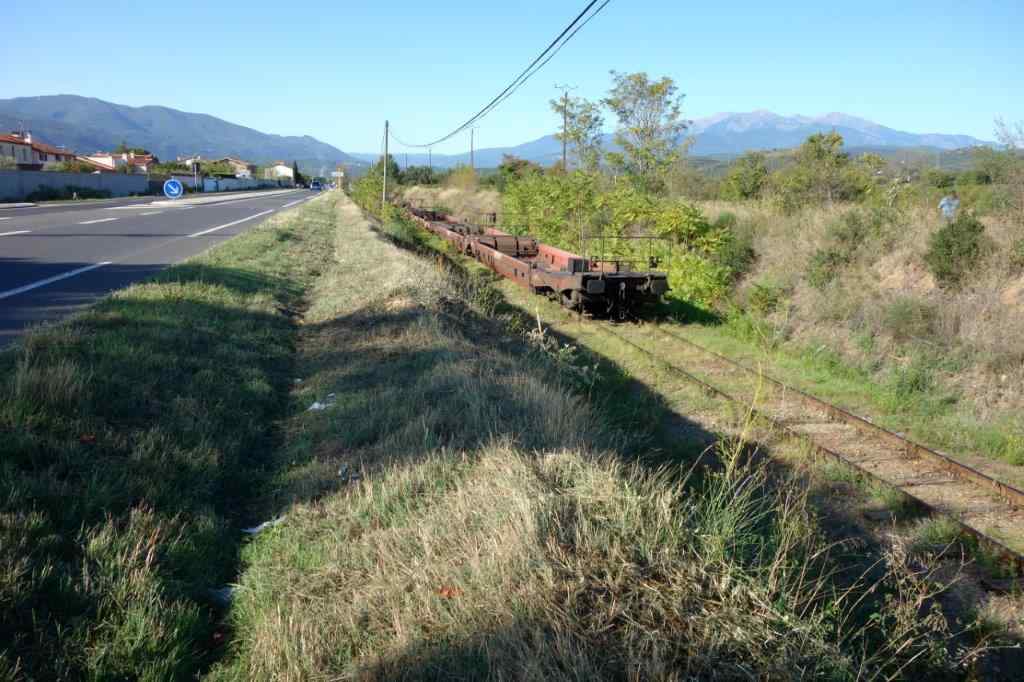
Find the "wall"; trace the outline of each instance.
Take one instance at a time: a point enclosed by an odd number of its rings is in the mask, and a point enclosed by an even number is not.
[[[254,178],[208,178],[203,181],[203,191],[208,192],[229,191],[247,189],[253,189],[283,186],[290,186],[290,179],[282,179],[289,182],[279,182],[276,180],[262,180]]]
[[[149,187],[146,175],[130,175],[111,173],[88,174],[33,171],[0,170],[0,201],[23,201],[30,194],[38,189],[48,187],[60,190],[69,186],[109,191],[112,196],[124,196],[147,193]]]

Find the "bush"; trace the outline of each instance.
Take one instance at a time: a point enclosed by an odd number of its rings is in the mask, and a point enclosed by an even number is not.
[[[957,177],[955,173],[935,168],[931,168],[926,171],[924,175],[925,182],[930,186],[942,189],[952,188],[957,181]]]
[[[1024,272],[1024,238],[1019,238],[1011,247],[1009,257],[1011,266],[1016,273]]]
[[[887,305],[884,309],[882,323],[885,331],[898,341],[906,341],[931,337],[936,334],[938,314],[935,307],[923,301],[911,298],[900,298]]]
[[[753,245],[753,229],[748,225],[738,225],[734,215],[730,213],[724,213],[712,224],[715,229],[721,230],[723,236],[721,244],[712,257],[714,263],[728,270],[733,281],[737,281],[750,271],[757,259],[757,255]]]
[[[959,286],[968,273],[976,267],[981,258],[984,238],[984,226],[975,216],[968,212],[963,212],[954,220],[944,225],[930,237],[928,250],[924,257],[926,263],[940,285],[947,287]]]
[[[760,284],[754,283],[748,295],[748,304],[749,308],[763,316],[774,312],[777,308],[782,299],[783,292],[779,287],[769,284]]]
[[[835,279],[841,268],[847,264],[849,260],[848,255],[834,247],[819,249],[812,255],[808,266],[807,279],[810,285],[817,289],[823,289]]]

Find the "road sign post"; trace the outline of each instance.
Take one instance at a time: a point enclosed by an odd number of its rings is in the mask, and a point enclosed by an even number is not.
[[[170,178],[163,184],[163,191],[166,197],[170,199],[177,199],[182,197],[184,193],[184,188],[181,182],[175,178]]]

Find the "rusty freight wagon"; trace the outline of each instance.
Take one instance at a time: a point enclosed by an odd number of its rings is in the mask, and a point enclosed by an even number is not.
[[[644,305],[656,302],[668,291],[667,275],[663,272],[634,270],[630,261],[586,258],[558,248],[541,243],[533,237],[511,235],[493,228],[484,228],[459,222],[448,216],[432,210],[409,208],[409,212],[418,223],[451,244],[461,253],[473,257],[497,273],[536,293],[546,295],[557,300],[567,308],[592,315],[613,317],[621,319],[636,315]]]

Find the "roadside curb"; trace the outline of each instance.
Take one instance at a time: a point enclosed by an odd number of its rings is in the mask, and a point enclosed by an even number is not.
[[[29,207],[33,207],[37,206],[37,203],[23,202],[21,203],[0,203],[0,210],[5,209],[25,208]]]
[[[154,201],[149,205],[156,206],[166,207],[175,206],[186,206],[205,205],[223,203],[276,195],[293,192],[296,190],[274,190],[276,191],[238,194],[234,196],[200,197],[202,198],[171,200],[160,200]]]

